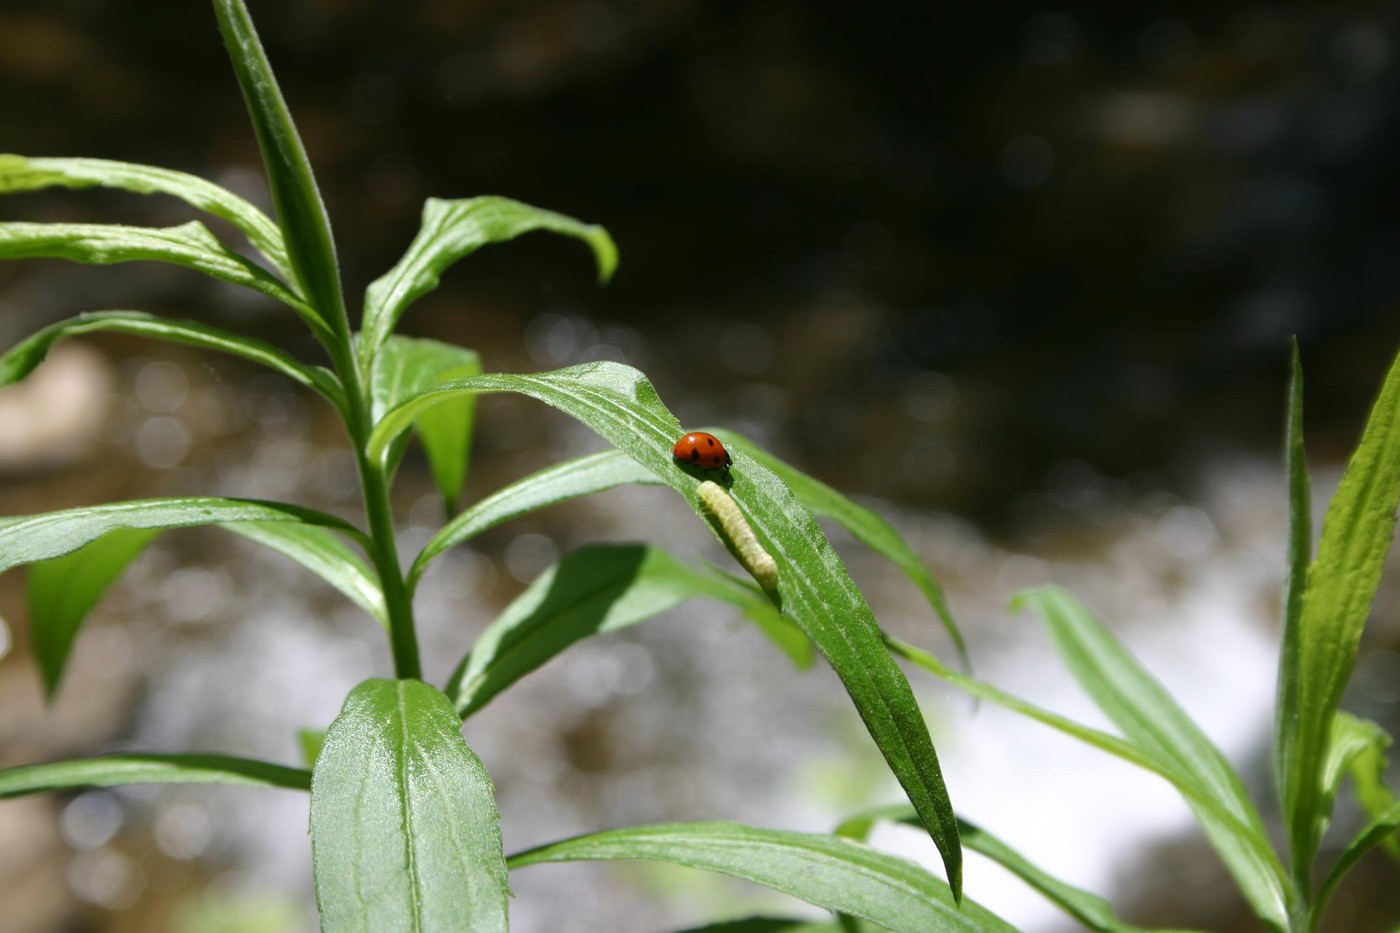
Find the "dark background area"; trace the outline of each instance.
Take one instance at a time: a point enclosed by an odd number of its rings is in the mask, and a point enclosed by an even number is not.
[[[576,245],[537,236],[468,261],[407,319],[405,330],[479,346],[492,369],[535,368],[614,350],[643,366],[683,418],[756,424],[769,441],[843,487],[968,514],[1003,532],[1035,534],[1020,497],[1053,482],[1053,465],[1069,457],[1151,489],[1222,449],[1270,453],[1277,448],[1288,335],[1299,334],[1309,375],[1308,415],[1314,454],[1333,458],[1348,448],[1396,339],[1397,161],[1400,151],[1396,7],[1375,3],[1082,5],[1063,9],[1001,3],[937,11],[924,5],[666,2],[376,3],[257,3],[253,10],[321,177],[352,296],[395,260],[414,232],[423,197],[501,193],[607,225],[622,248],[621,273],[601,292]],[[203,4],[8,1],[0,13],[3,149],[32,154],[87,154],[178,167],[248,185],[258,161],[236,88]],[[42,195],[6,200],[4,215],[150,219],[153,208],[130,195]],[[583,339],[545,362],[525,353],[526,325],[540,313],[615,329],[622,339]],[[165,277],[160,309],[209,318],[228,317],[227,301],[193,303],[187,277]],[[254,328],[312,351],[290,315],[258,307]],[[83,295],[49,299],[49,316],[88,309]]]

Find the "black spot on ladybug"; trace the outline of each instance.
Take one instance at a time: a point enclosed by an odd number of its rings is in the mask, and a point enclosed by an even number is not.
[[[712,447],[715,446],[715,440],[712,438],[707,438],[706,441],[707,445]]]
[[[694,461],[698,461],[701,455],[698,448],[692,448],[691,452],[690,459]]]

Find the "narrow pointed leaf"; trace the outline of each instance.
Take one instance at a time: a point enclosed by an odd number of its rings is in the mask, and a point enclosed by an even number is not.
[[[199,222],[193,221],[179,226],[158,228],[102,224],[52,224],[17,222],[0,223],[0,259],[53,258],[88,264],[109,264],[140,261],[159,261],[193,269],[211,277],[257,291],[285,304],[314,326],[321,326],[313,311],[283,283],[251,261],[224,246]]]
[[[387,610],[382,591],[376,578],[359,556],[327,527],[294,522],[244,521],[224,524],[224,528],[279,552],[312,571],[362,608],[382,625],[387,626]]]
[[[1144,929],[1119,920],[1110,903],[1100,896],[1068,884],[1042,870],[1000,839],[965,820],[960,820],[960,836],[965,847],[986,856],[1014,874],[1085,927],[1098,933],[1145,933]],[[835,831],[836,835],[864,842],[876,822],[890,822],[903,824],[922,830],[923,826],[914,810],[906,804],[871,809],[845,820]]]
[[[1339,711],[1334,717],[1332,730],[1321,772],[1321,791],[1322,811],[1329,817],[1319,831],[1325,833],[1342,780],[1361,756],[1371,749],[1385,749],[1390,743],[1389,735],[1375,723]]]
[[[654,860],[730,875],[777,890],[823,908],[860,917],[901,933],[939,933],[943,931],[1013,931],[1012,927],[986,909],[964,898],[960,909],[946,883],[914,863],[847,839],[824,835],[755,828],[728,822],[650,825],[599,832],[546,845],[510,857],[511,870],[548,862],[611,860]]]
[[[1383,820],[1391,811],[1397,802],[1397,796],[1385,781],[1389,768],[1389,761],[1385,751],[1391,747],[1393,741],[1389,735],[1373,723],[1366,723],[1373,730],[1370,741],[1359,753],[1352,757],[1349,770],[1356,798],[1364,811],[1374,820]],[[1392,837],[1385,840],[1387,853],[1395,860],[1400,861],[1400,841]]]
[[[299,522],[324,526],[355,535],[361,534],[352,526],[336,517],[289,504],[254,500],[197,497],[128,501],[25,516],[0,517],[0,572],[25,564],[56,558],[72,552],[116,529],[163,529],[235,522]]]
[[[311,835],[317,899],[324,931],[380,933],[403,930],[468,930],[488,933],[507,930],[507,876],[491,778],[462,737],[460,722],[445,695],[421,681],[369,679],[355,688],[328,731],[314,770],[311,799]]]
[[[973,697],[990,702],[1040,723],[1165,779],[1175,787],[1185,798],[1235,834],[1253,849],[1255,857],[1261,862],[1272,863],[1277,858],[1266,840],[1260,838],[1244,821],[1229,810],[1194,774],[1181,772],[1175,764],[1154,751],[1122,738],[1082,724],[1044,709],[949,667],[931,653],[886,635],[886,643],[895,654],[963,690]]]
[[[274,222],[255,206],[227,189],[197,176],[160,167],[90,158],[27,157],[11,154],[0,154],[0,194],[32,191],[55,186],[77,189],[99,186],[143,194],[162,194],[174,196],[197,208],[231,223],[246,235],[251,245],[266,257],[285,277],[291,275],[281,233]]]
[[[369,372],[374,359],[409,305],[438,286],[440,276],[447,268],[486,245],[507,241],[534,230],[545,230],[582,239],[594,252],[601,280],[609,279],[618,261],[615,246],[603,228],[506,198],[489,196],[458,200],[429,199],[424,206],[420,231],[400,261],[387,273],[369,286],[366,296],[363,334],[358,347],[362,370]]]
[[[73,642],[88,614],[109,587],[160,531],[156,529],[115,529],[67,555],[34,564],[29,571],[27,596],[31,643],[47,696],[51,699],[57,691]]]
[[[41,363],[52,346],[61,340],[90,332],[109,331],[130,334],[227,353],[267,367],[323,395],[339,408],[343,408],[343,391],[335,375],[322,367],[303,364],[273,346],[254,339],[232,334],[198,322],[173,320],[137,311],[106,311],[86,313],[55,323],[33,334],[0,357],[0,386],[9,385],[26,377]]]
[[[443,553],[490,528],[534,511],[565,501],[629,484],[663,484],[650,470],[619,450],[610,449],[550,466],[500,489],[479,501],[457,516],[435,534],[415,560],[408,576],[410,593],[431,562]]]
[[[1239,822],[1228,826],[1188,797],[1206,834],[1260,917],[1278,930],[1286,929],[1290,891],[1284,869],[1269,849],[1263,823],[1236,771],[1155,679],[1146,672],[1100,622],[1068,593],[1053,586],[1021,593],[1015,605],[1035,609],[1043,616],[1063,661],[1098,707],[1137,745],[1170,765],[1176,773],[1191,776]]]
[[[372,412],[375,419],[412,396],[439,383],[475,375],[481,372],[479,355],[465,348],[433,340],[391,336],[375,359],[370,385]],[[475,397],[469,395],[456,398],[423,412],[414,426],[421,441],[437,486],[444,498],[449,516],[456,511],[457,502],[466,480],[475,413]]]
[[[245,6],[242,0],[214,0],[215,15],[250,115],[268,175],[268,180],[290,264],[313,309],[314,329],[323,340],[348,339],[348,327],[334,243],[330,223],[302,143]]]
[[[0,769],[0,798],[62,789],[158,783],[210,783],[255,785],[300,790],[310,789],[311,772],[255,760],[208,754],[121,754]]]
[[[1303,432],[1303,376],[1298,346],[1295,339],[1291,347],[1291,374],[1285,432],[1285,458],[1288,500],[1288,529],[1279,674],[1276,690],[1274,758],[1274,781],[1281,800],[1287,792],[1284,786],[1288,767],[1285,756],[1298,722],[1299,676],[1299,629],[1312,545],[1310,479],[1306,461]]]
[[[1397,508],[1400,504],[1400,361],[1399,357],[1391,366],[1361,438],[1328,508],[1316,557],[1309,569],[1297,626],[1296,707],[1293,718],[1284,724],[1281,746],[1283,804],[1295,873],[1303,881],[1315,855],[1327,818],[1321,780],[1333,718],[1355,663],[1357,652],[1394,532]]]
[[[802,628],[841,678],[873,739],[928,827],[941,852],[954,893],[961,893],[961,869],[955,818],[928,729],[905,677],[890,657],[868,605],[811,514],[776,476],[741,450],[735,452],[730,492],[742,507],[761,546],[774,558],[780,571],[776,595],[785,614]],[[682,428],[643,375],[631,367],[605,361],[532,376],[489,374],[445,384],[411,399],[383,416],[368,444],[371,458],[382,458],[391,439],[425,409],[458,393],[519,392],[543,401],[580,420],[677,490],[718,535],[719,531],[697,495],[700,477],[674,462],[670,451]]]
[[[887,520],[873,510],[856,503],[832,488],[755,445],[736,433],[717,428],[712,431],[720,436],[728,448],[741,447],[775,473],[814,514],[837,522],[860,542],[898,567],[918,588],[928,601],[953,642],[962,667],[966,672],[970,667],[965,640],[949,610],[941,587],[925,564]]]
[[[493,697],[576,642],[590,636],[636,625],[672,609],[695,597],[730,603],[763,629],[797,664],[810,663],[810,644],[800,630],[784,619],[770,601],[755,587],[719,573],[692,568],[663,550],[637,545],[598,545],[575,550],[539,576],[478,638],[445,690],[464,719],[484,706]]]
[[[1372,849],[1382,845],[1393,844],[1400,829],[1400,801],[1395,801],[1389,808],[1372,819],[1345,848],[1320,888],[1313,907],[1313,929],[1319,920],[1337,887],[1360,859]]]

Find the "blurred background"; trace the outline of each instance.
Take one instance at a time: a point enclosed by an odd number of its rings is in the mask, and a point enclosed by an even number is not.
[[[386,3],[367,0],[249,2],[320,177],[351,298],[395,261],[415,232],[423,198],[503,194],[608,226],[623,254],[618,277],[602,290],[580,245],[540,234],[472,256],[406,316],[402,331],[474,346],[492,371],[528,371],[605,358],[641,367],[685,425],[729,425],[890,517],[945,583],[981,676],[1090,723],[1103,722],[1066,677],[1034,621],[1004,611],[1016,589],[1052,580],[1071,586],[1107,619],[1244,771],[1275,824],[1267,769],[1285,502],[1279,459],[1289,336],[1298,335],[1307,374],[1306,426],[1319,506],[1324,505],[1400,338],[1400,6],[1365,2],[926,6],[611,0]],[[899,794],[830,671],[793,672],[763,639],[708,604],[581,646],[499,699],[465,730],[497,780],[508,851],[580,831],[647,821],[724,818],[812,831]],[[297,729],[325,727],[354,683],[389,669],[379,630],[293,565],[214,530],[166,534],[103,602],[79,642],[62,695],[46,710],[27,650],[21,572],[0,579],[0,766],[123,748],[210,750],[298,762]],[[285,381],[235,361],[133,340],[95,337],[62,345],[28,383],[0,392],[0,512],[17,514],[124,498],[191,493],[285,498],[355,516],[354,466],[329,410]],[[12,931],[296,931],[315,928],[303,795],[224,788],[139,788],[29,798],[0,805],[0,916]],[[257,149],[207,5],[105,0],[0,0],[0,151],[139,161],[197,172],[266,205]],[[962,697],[913,672],[959,810],[1064,878],[1109,896],[1128,921],[1214,930],[1258,929],[1174,794],[1152,778]],[[722,562],[729,558],[664,490],[619,490],[493,531],[440,563],[418,600],[431,676],[442,680],[483,625],[560,553],[593,540],[643,540]],[[125,307],[201,320],[265,338],[318,363],[317,347],[286,310],[186,271],[143,264],[94,269],[41,261],[0,265],[0,347],[78,311]],[[736,882],[647,866],[542,866],[514,877],[517,929],[654,931],[789,906]],[[545,464],[601,446],[589,432],[523,399],[483,401],[468,501]],[[45,192],[0,200],[0,219],[178,224],[193,216],[180,202],[99,191]],[[1379,598],[1347,707],[1400,727],[1400,588],[1392,573]],[[909,582],[833,531],[833,538],[888,629],[946,655],[948,644]],[[1391,930],[1400,919],[1394,866],[1374,854],[1336,898],[1328,930]],[[974,859],[967,892],[1028,931],[1072,928],[1016,882]],[[405,554],[416,553],[442,515],[420,457],[412,454],[395,491]],[[889,829],[875,843],[933,862],[927,839]],[[1340,828],[1359,819],[1344,792]]]

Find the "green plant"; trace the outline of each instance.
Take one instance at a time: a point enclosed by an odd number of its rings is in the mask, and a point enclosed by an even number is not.
[[[603,855],[668,859],[738,874],[901,929],[984,929],[998,926],[990,914],[963,903],[957,827],[927,727],[864,599],[827,543],[810,510],[827,511],[910,570],[956,638],[937,586],[885,523],[737,439],[728,490],[781,574],[774,593],[714,568],[695,568],[653,547],[588,547],[572,553],[530,587],[477,641],[444,691],[422,682],[412,603],[417,580],[435,557],[492,525],[563,500],[626,483],[668,484],[723,538],[724,529],[702,506],[697,491],[705,472],[679,466],[669,454],[681,427],[640,371],[605,362],[534,375],[487,374],[472,350],[395,334],[402,315],[448,267],[483,246],[542,229],[576,238],[590,246],[605,281],[617,263],[614,245],[604,229],[501,197],[428,201],[420,231],[401,261],[367,289],[359,332],[352,331],[340,280],[333,236],[303,147],[241,0],[215,0],[214,9],[264,157],[277,220],[210,182],[164,169],[97,160],[0,156],[0,192],[100,186],[175,196],[234,225],[266,260],[269,270],[228,249],[199,222],[161,229],[93,224],[0,223],[0,258],[61,258],[90,264],[161,260],[263,293],[287,306],[307,325],[327,355],[329,367],[308,364],[264,343],[200,324],[127,311],[91,312],[46,328],[0,357],[0,386],[25,378],[58,340],[88,331],[119,331],[230,353],[275,370],[319,394],[341,419],[357,461],[366,527],[292,504],[219,498],[183,498],[127,502],[0,520],[0,571],[28,563],[31,635],[47,691],[57,691],[71,646],[89,610],[148,542],[165,529],[214,524],[278,550],[324,578],[384,626],[392,649],[394,678],[368,680],[350,693],[310,771],[214,755],[128,755],[12,768],[0,773],[0,796],[73,786],[170,781],[250,783],[311,790],[311,831],[318,902],[326,929],[504,929],[507,924],[507,870],[490,777],[462,737],[460,719],[579,638],[643,621],[689,598],[732,602],[801,665],[816,645],[841,677],[870,733],[942,852],[948,884],[905,862],[845,842],[728,825],[670,826],[603,834],[516,857],[515,864]],[[419,438],[440,491],[453,511],[466,473],[477,394],[520,392],[577,417],[616,449],[550,468],[490,495],[448,521],[405,573],[396,553],[389,487],[411,432]]]
[[[1064,591],[1041,588],[1018,599],[1043,615],[1064,662],[1123,734],[1101,732],[1039,709],[882,632],[813,517],[832,519],[911,577],[962,651],[962,642],[934,578],[887,521],[731,432],[715,429],[735,459],[727,490],[757,539],[744,544],[749,567],[759,547],[778,569],[776,592],[712,567],[694,567],[656,547],[623,545],[581,547],[544,573],[484,631],[441,690],[421,681],[412,596],[433,559],[494,525],[565,500],[626,484],[670,485],[732,551],[736,545],[696,492],[706,474],[676,465],[669,452],[681,427],[641,372],[608,362],[531,375],[486,374],[471,350],[395,334],[400,317],[450,266],[482,246],[541,229],[580,239],[591,248],[605,280],[617,258],[603,229],[500,197],[427,202],[420,232],[399,264],[368,288],[359,333],[351,332],[329,225],[306,156],[241,0],[213,2],[263,153],[278,220],[215,185],[178,172],[98,160],[0,157],[0,192],[99,186],[170,195],[232,223],[267,260],[271,272],[228,249],[198,222],[163,230],[88,224],[0,224],[0,258],[53,257],[88,263],[167,261],[258,291],[292,308],[324,348],[330,367],[308,364],[266,344],[204,325],[122,310],[86,314],[47,328],[0,356],[0,386],[25,378],[59,339],[91,331],[119,331],[229,353],[271,368],[321,396],[342,420],[359,468],[366,527],[287,503],[215,498],[146,500],[0,519],[0,572],[28,563],[31,636],[47,692],[58,691],[69,652],[88,612],[146,544],[167,528],[214,524],[282,552],[338,589],[384,627],[394,658],[394,679],[370,679],[353,689],[307,770],[213,754],[112,756],[0,770],[0,797],[71,787],[151,782],[216,782],[309,791],[317,895],[324,930],[496,930],[507,928],[508,871],[544,862],[646,858],[736,875],[838,912],[835,924],[756,918],[707,930],[1010,930],[996,915],[960,895],[962,845],[1002,863],[1092,930],[1131,931],[1102,899],[1056,880],[986,832],[955,820],[928,732],[894,654],[984,700],[1015,710],[1163,777],[1182,793],[1261,920],[1277,931],[1311,932],[1341,878],[1366,850],[1394,839],[1400,804],[1383,783],[1385,732],[1338,711],[1400,505],[1400,363],[1392,368],[1331,508],[1313,561],[1301,433],[1302,383],[1295,352],[1287,449],[1291,519],[1275,769],[1288,830],[1291,869],[1275,853],[1237,773],[1172,700],[1085,608]],[[837,672],[910,803],[856,815],[826,836],[722,823],[672,824],[605,830],[505,857],[489,774],[461,736],[461,723],[517,680],[580,639],[645,621],[693,597],[735,605],[801,667],[816,646]],[[614,448],[542,470],[457,511],[472,438],[476,394],[523,393],[583,421]],[[389,489],[410,433],[418,437],[452,516],[404,572],[395,551]],[[1312,873],[1339,786],[1348,772],[1373,821],[1351,840],[1319,886]],[[878,819],[925,828],[939,847],[949,881],[861,842]]]

